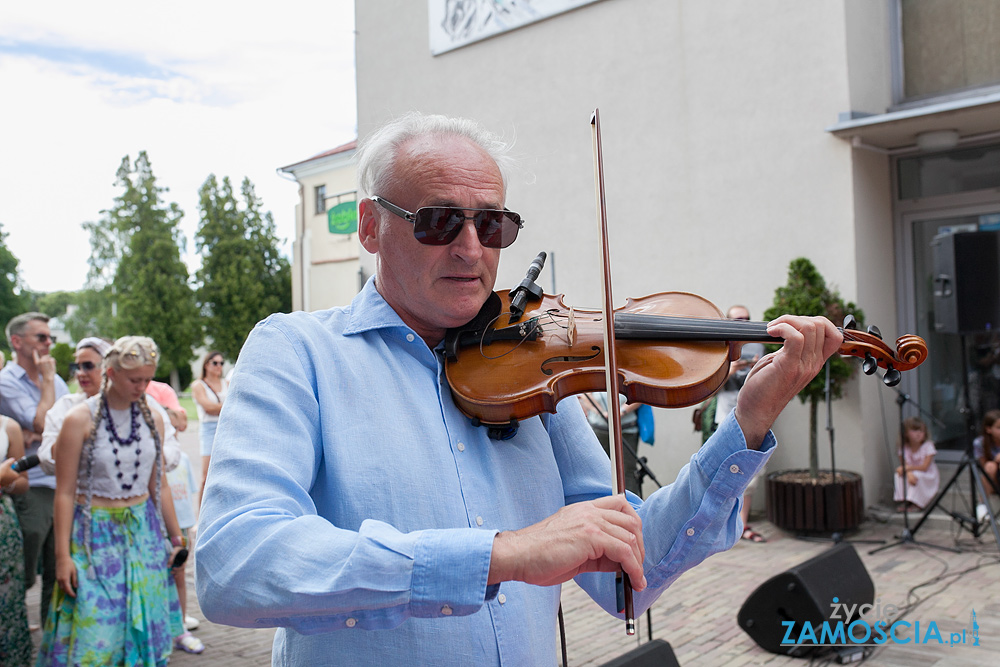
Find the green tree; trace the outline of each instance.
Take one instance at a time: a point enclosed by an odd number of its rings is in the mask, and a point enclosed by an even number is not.
[[[231,359],[235,359],[253,326],[262,319],[275,312],[291,311],[291,270],[288,260],[279,254],[273,219],[270,212],[263,212],[252,183],[247,177],[243,180],[239,198],[235,195],[229,178],[225,176],[220,184],[214,175],[210,175],[200,189],[200,224],[195,237],[198,250],[202,253],[202,265],[196,275],[200,284],[197,295],[205,321],[205,330],[214,347]]]
[[[19,261],[9,249],[6,243],[7,236],[0,223],[0,331],[15,316],[30,309],[27,297],[21,285],[19,270]],[[0,335],[0,350],[9,352],[8,344],[5,336]]]
[[[56,373],[65,381],[70,382],[69,368],[70,364],[74,362],[75,356],[75,351],[73,347],[66,343],[56,343],[50,347],[50,355],[56,360]]]
[[[52,317],[64,318],[67,310],[68,306],[76,304],[79,298],[78,292],[60,291],[42,293],[37,295],[36,302],[36,309],[40,312]]]
[[[108,285],[100,289],[90,288],[85,288],[75,293],[75,301],[73,305],[77,306],[72,313],[63,317],[63,323],[72,338],[78,341],[89,336],[96,336],[109,337],[113,335],[114,328],[111,315],[112,311],[111,306],[113,299],[113,285]]]
[[[790,263],[787,284],[776,289],[773,305],[764,314],[764,321],[771,321],[783,314],[826,317],[838,325],[842,325],[846,315],[853,314],[860,327],[864,319],[862,311],[852,302],[845,302],[836,290],[830,290],[816,267],[807,258],[796,258]],[[809,437],[810,475],[813,479],[818,478],[818,458],[817,419],[819,403],[825,400],[825,368],[798,394],[800,401],[810,405]],[[831,399],[841,399],[847,380],[854,374],[855,366],[846,361],[839,355],[835,355],[829,360],[830,372]]]
[[[157,186],[148,157],[143,150],[133,163],[125,155],[118,170],[116,184],[122,190],[111,209],[103,211],[101,222],[83,224],[90,233],[92,249],[90,261],[89,288],[106,298],[110,308],[110,333],[116,337],[128,334],[146,335],[154,339],[161,350],[159,373],[178,377],[176,371],[189,363],[193,356],[192,349],[202,338],[193,291],[188,283],[189,275],[180,255],[186,240],[177,226],[183,214],[176,203],[165,204],[160,196],[166,190]],[[105,313],[95,311],[94,321],[103,326]]]

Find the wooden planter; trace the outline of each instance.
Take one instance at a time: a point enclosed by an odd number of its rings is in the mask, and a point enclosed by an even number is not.
[[[818,479],[810,479],[808,470],[788,470],[770,473],[766,479],[767,505],[767,519],[778,527],[789,532],[824,533],[841,532],[857,528],[864,518],[864,503],[862,479],[858,473],[838,471],[835,480],[829,470],[820,471]]]

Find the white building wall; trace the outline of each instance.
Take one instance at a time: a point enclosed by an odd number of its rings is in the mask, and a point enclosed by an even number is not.
[[[539,250],[555,253],[555,290],[547,267],[540,281],[545,290],[565,293],[569,305],[599,306],[599,282],[590,115],[596,106],[601,110],[611,250],[616,301],[670,289],[701,293],[722,308],[743,302],[757,319],[770,304],[792,258],[807,256],[847,300],[856,300],[883,330],[894,333],[891,212],[884,156],[860,155],[825,131],[843,110],[884,108],[888,98],[887,3],[858,1],[810,3],[773,1],[605,0],[433,58],[428,50],[426,1],[367,0],[356,3],[359,137],[385,120],[412,109],[472,117],[514,139],[522,170],[510,179],[507,204],[527,221],[518,242],[503,253],[498,288],[514,286]],[[855,384],[834,409],[838,467],[864,472],[869,502],[883,484],[869,477],[867,458],[883,448],[861,400],[877,390]],[[670,481],[700,442],[690,425],[690,409],[659,411],[657,445],[644,453],[661,481]],[[782,444],[769,469],[807,466],[807,411],[795,400],[774,427]],[[859,168],[876,181],[881,193],[857,192],[854,179]],[[859,254],[884,256],[886,267],[859,267]],[[821,464],[828,465],[824,419],[820,424]],[[865,40],[848,39],[847,26],[865,26]],[[875,289],[861,286],[872,277],[889,277]],[[864,84],[849,84],[853,76],[869,77]],[[753,505],[762,508],[762,492]]]

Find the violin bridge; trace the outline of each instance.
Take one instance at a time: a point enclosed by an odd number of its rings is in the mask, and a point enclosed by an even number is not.
[[[569,346],[572,347],[575,345],[576,332],[575,311],[573,307],[569,307],[569,311],[567,327],[567,331]]]

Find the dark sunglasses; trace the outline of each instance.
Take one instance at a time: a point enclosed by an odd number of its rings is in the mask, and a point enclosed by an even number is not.
[[[97,364],[93,362],[85,361],[86,362],[74,363],[70,363],[69,367],[69,371],[71,375],[75,375],[78,371],[90,372],[97,368]]]
[[[518,214],[505,209],[467,209],[445,206],[423,207],[412,213],[393,204],[378,196],[371,196],[372,200],[392,213],[409,221],[414,224],[414,236],[421,244],[440,246],[449,244],[458,237],[466,220],[473,220],[479,241],[485,248],[506,248],[514,242],[524,222]],[[474,215],[467,215],[468,211]]]
[[[221,361],[216,361],[218,360],[214,361],[210,361],[208,365],[215,366],[223,366],[225,362]]]

